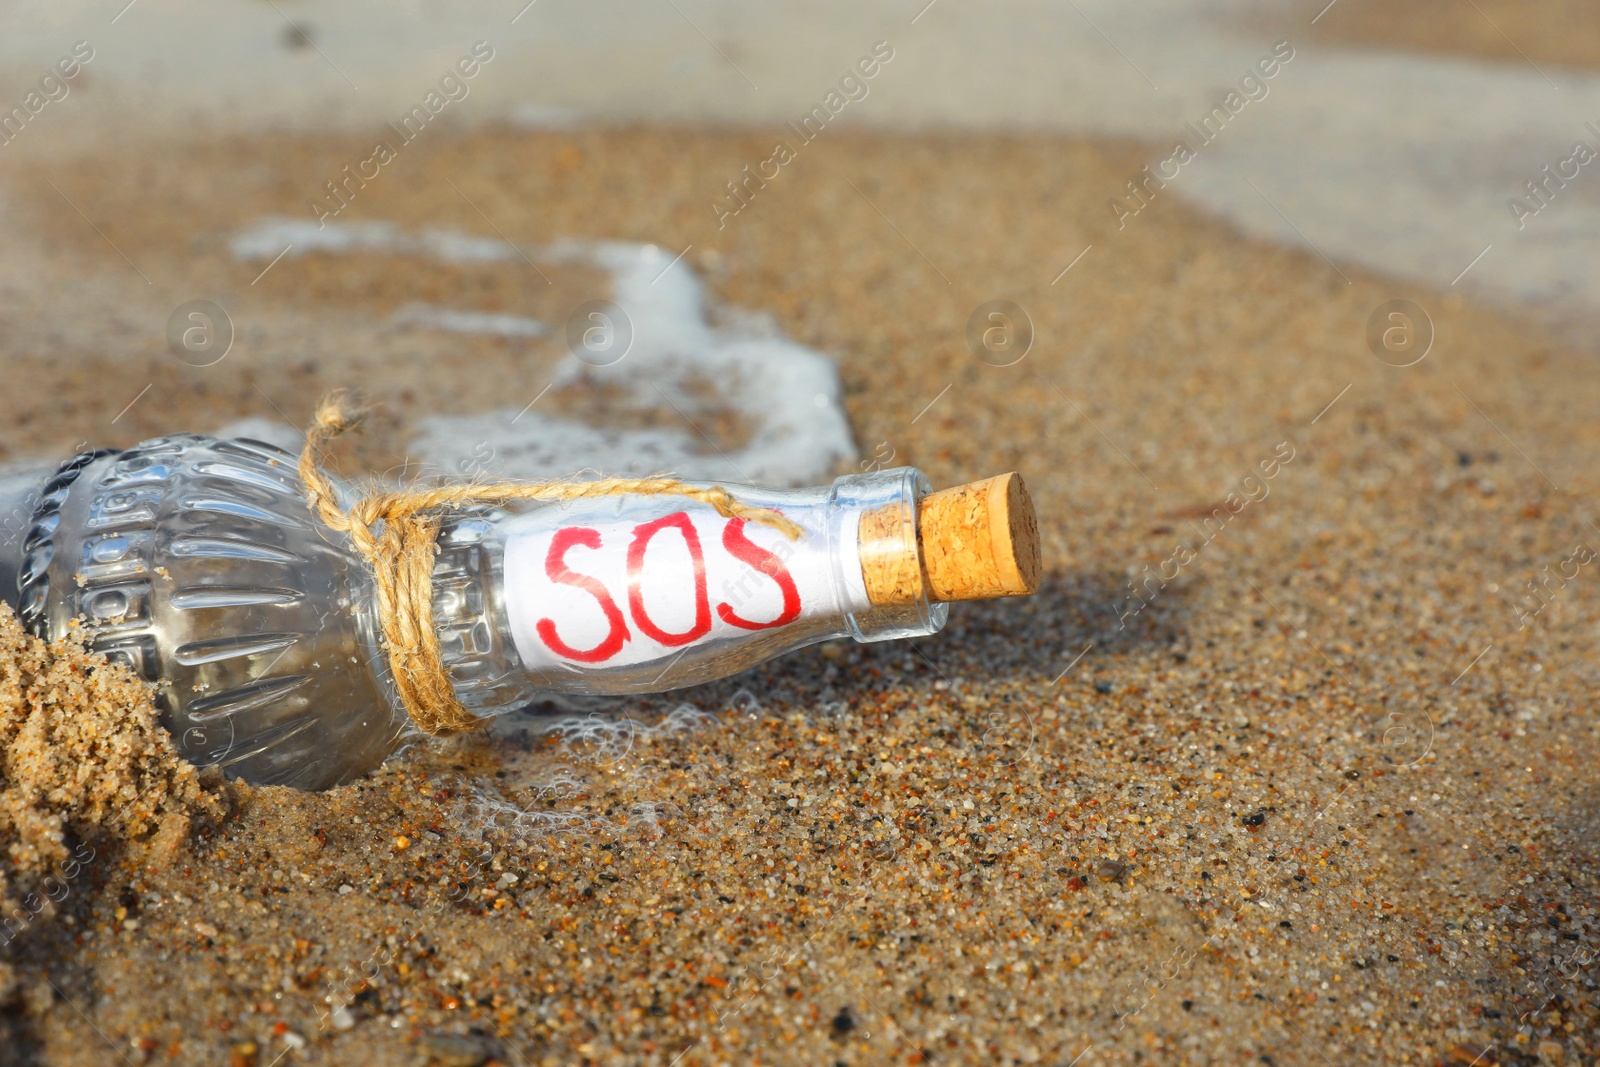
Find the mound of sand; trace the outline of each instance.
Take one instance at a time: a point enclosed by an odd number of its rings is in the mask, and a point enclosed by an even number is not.
[[[136,849],[157,863],[188,839],[195,818],[222,815],[221,792],[202,783],[200,772],[180,758],[158,720],[150,686],[69,638],[50,644],[26,634],[8,606],[0,604],[0,910],[0,994],[7,985],[4,960],[10,945],[109,852]]]

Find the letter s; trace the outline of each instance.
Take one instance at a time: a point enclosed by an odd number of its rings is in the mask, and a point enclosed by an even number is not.
[[[1286,39],[1275,44],[1272,53],[1276,57],[1284,63],[1291,61],[1294,57],[1296,53],[1294,49]]]
[[[775,554],[751,541],[744,531],[746,519],[733,519],[725,527],[722,538],[724,547],[733,556],[771,578],[779,588],[782,595],[783,609],[777,617],[767,622],[752,622],[737,615],[727,603],[718,603],[717,614],[726,623],[746,630],[760,630],[787,625],[800,615],[801,601],[795,581],[782,562]]]
[[[495,49],[486,41],[479,41],[473,45],[470,51],[472,55],[476,57],[484,63],[490,62],[495,56]]]
[[[895,49],[886,41],[879,41],[872,47],[872,55],[878,58],[882,63],[886,63],[892,60],[895,55]]]
[[[71,54],[82,63],[86,64],[93,60],[96,54],[94,48],[86,41],[79,41],[72,46],[71,50]]]
[[[631,637],[621,612],[602,582],[590,576],[575,572],[566,565],[564,557],[570,548],[579,546],[595,549],[601,548],[601,537],[598,531],[584,527],[567,527],[557,531],[552,539],[546,560],[546,574],[552,582],[582,589],[595,597],[609,624],[608,634],[599,644],[588,650],[573,649],[558,637],[554,621],[549,618],[540,619],[535,630],[548,647],[559,655],[578,662],[591,663],[601,662],[615,655]]]

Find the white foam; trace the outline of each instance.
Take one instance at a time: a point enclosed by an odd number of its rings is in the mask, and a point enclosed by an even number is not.
[[[748,313],[730,315],[726,325],[714,326],[708,321],[704,286],[682,258],[656,246],[614,241],[564,241],[543,249],[514,249],[507,241],[442,230],[410,232],[385,222],[329,223],[267,218],[232,237],[230,248],[238,259],[261,260],[310,254],[406,254],[452,263],[502,262],[529,257],[552,265],[583,264],[604,269],[612,278],[612,302],[624,313],[616,328],[632,333],[625,355],[606,366],[594,366],[567,352],[548,381],[529,380],[520,391],[528,400],[494,413],[425,418],[411,455],[431,468],[452,472],[468,469],[517,478],[547,478],[590,469],[623,475],[669,471],[691,478],[740,481],[779,486],[825,481],[837,466],[856,457],[834,361],[785,337],[767,317]],[[643,409],[674,408],[680,424],[642,429],[596,426],[533,407],[545,387],[587,383],[619,389],[627,405]],[[426,324],[465,332],[506,333],[542,325],[533,320],[452,309],[428,308]],[[729,408],[740,413],[753,430],[744,446],[723,450],[702,433],[698,425],[708,414]]]
[[[551,332],[545,324],[527,317],[506,314],[456,310],[418,303],[404,305],[390,320],[399,327],[429,328],[458,333],[478,333],[509,337],[539,338]]]
[[[281,254],[291,259],[314,253],[337,254],[407,254],[429,257],[452,263],[498,262],[519,256],[519,251],[506,240],[435,229],[407,232],[394,223],[375,221],[319,224],[316,220],[270,217],[261,219],[229,240],[229,251],[237,258],[247,260],[273,259]]]

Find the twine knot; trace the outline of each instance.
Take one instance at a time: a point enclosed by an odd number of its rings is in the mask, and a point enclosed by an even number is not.
[[[377,588],[379,621],[395,686],[411,720],[428,734],[450,734],[476,729],[484,722],[460,703],[442,658],[433,619],[432,576],[438,531],[449,510],[466,506],[498,506],[517,500],[568,500],[607,495],[678,495],[706,504],[727,518],[741,518],[771,526],[793,541],[802,533],[800,527],[774,510],[743,505],[721,486],[695,486],[673,478],[604,478],[591,481],[467,482],[367,494],[344,511],[339,508],[335,486],[320,462],[327,442],[361,425],[366,412],[352,405],[344,391],[335,391],[319,403],[297,465],[309,508],[326,527],[348,534],[356,550],[369,565]]]

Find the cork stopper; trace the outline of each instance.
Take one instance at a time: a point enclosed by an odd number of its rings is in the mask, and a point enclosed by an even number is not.
[[[897,503],[864,512],[859,520],[858,549],[863,575],[870,602],[875,605],[894,605],[916,603],[923,598],[926,581],[917,540],[916,517],[911,509]]]
[[[920,501],[915,520],[905,508],[893,505],[862,514],[859,530],[861,564],[870,601],[878,605],[912,603],[924,598],[935,603],[1033,594],[1039,584],[1041,565],[1038,531],[1032,502],[1020,475],[1014,472],[929,494]]]
[[[928,494],[919,504],[919,535],[930,600],[939,602],[1033,594],[1039,584],[1041,565],[1038,531],[1032,502],[1020,475],[1014,472]]]

